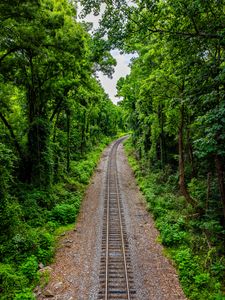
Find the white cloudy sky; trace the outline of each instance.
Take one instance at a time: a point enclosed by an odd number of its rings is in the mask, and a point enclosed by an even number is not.
[[[110,97],[111,100],[115,103],[116,103],[120,100],[115,96],[117,92],[116,88],[116,84],[119,78],[122,77],[127,76],[125,75],[129,74],[130,70],[129,66],[130,60],[134,55],[123,54],[121,55],[118,50],[114,50],[110,52],[117,61],[117,66],[115,67],[115,71],[113,75],[113,78],[111,79],[101,73],[97,73],[102,85],[106,92]],[[85,21],[94,23],[93,24],[93,29],[97,29],[98,25],[99,16],[94,16],[92,13],[85,18]],[[78,16],[79,14],[79,8],[78,10]]]
[[[116,88],[116,84],[120,77],[123,77],[129,74],[130,70],[129,66],[130,60],[133,56],[134,55],[127,55],[129,54],[123,55],[125,54],[121,55],[118,50],[114,50],[110,52],[117,61],[117,66],[115,67],[115,71],[112,79],[109,78],[100,73],[98,75],[102,85],[104,88],[106,92],[110,97],[110,98],[115,104],[119,99],[115,96],[117,92]]]

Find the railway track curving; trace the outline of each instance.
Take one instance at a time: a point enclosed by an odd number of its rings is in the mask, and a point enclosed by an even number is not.
[[[136,292],[134,287],[134,283],[128,239],[126,229],[126,225],[120,187],[117,166],[117,149],[119,145],[124,138],[121,138],[114,143],[109,154],[105,186],[104,201],[104,210],[103,223],[101,256],[99,280],[100,282],[100,287],[98,295],[98,299],[110,300],[113,299],[115,300],[126,299],[130,300],[135,299]]]

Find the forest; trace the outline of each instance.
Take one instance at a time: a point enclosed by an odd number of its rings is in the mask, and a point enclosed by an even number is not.
[[[53,259],[55,236],[60,233],[61,227],[74,222],[86,186],[99,158],[102,148],[122,129],[122,109],[114,105],[106,94],[95,76],[96,72],[100,70],[106,75],[111,76],[115,62],[108,50],[104,46],[104,40],[92,38],[87,30],[87,25],[76,22],[76,11],[74,6],[66,0],[46,0],[42,1],[22,0],[0,1],[0,19],[1,25],[0,46],[0,210],[0,299],[34,299],[32,290],[40,279],[40,274],[37,273],[40,263],[45,265]],[[49,274],[45,274],[43,281]]]
[[[77,21],[77,1],[59,0],[0,0],[0,7],[0,232],[0,299],[35,299],[32,292],[37,284],[44,285],[50,275],[38,273],[39,263],[46,265],[53,259],[57,236],[74,222],[87,184],[104,147],[120,133],[130,130],[131,136],[125,144],[126,151],[140,187],[147,200],[147,207],[153,215],[160,234],[160,241],[166,248],[166,253],[177,267],[181,283],[187,298],[199,300],[210,299],[220,300],[225,299],[225,93],[225,6],[224,0],[119,0],[115,1],[83,0],[79,1],[83,8],[83,17],[93,11],[95,15],[101,15],[100,25],[94,34],[90,34],[91,24]],[[118,105],[113,104],[96,77],[98,70],[111,78],[116,62],[109,51],[113,49],[118,49],[123,53],[133,53],[134,57],[130,63],[131,73],[117,82],[117,94],[120,100]]]
[[[167,254],[176,264],[183,289],[189,299],[225,299],[224,291],[225,285],[225,176],[224,171],[225,159],[225,2],[218,0],[207,1],[203,0],[154,0],[122,1],[105,1],[105,9],[102,15],[98,35],[103,37],[107,36],[111,48],[119,48],[122,52],[135,54],[131,64],[131,71],[129,75],[119,80],[117,85],[118,93],[122,100],[119,105],[124,108],[128,127],[132,130],[132,136],[126,146],[128,155],[139,185],[146,198],[149,210],[153,215],[161,235],[160,240],[167,249]],[[92,9],[97,15],[101,10],[101,1],[81,1],[88,13]]]

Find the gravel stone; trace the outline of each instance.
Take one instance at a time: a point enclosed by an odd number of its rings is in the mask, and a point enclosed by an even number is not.
[[[44,292],[44,296],[48,298],[50,298],[54,297],[54,295],[52,291],[48,289],[47,288]]]
[[[76,227],[60,239],[59,246],[56,254],[55,261],[51,266],[51,278],[49,283],[45,288],[41,295],[37,296],[37,300],[42,300],[46,299],[46,291],[50,290],[54,296],[53,300],[97,300],[99,285],[99,278],[101,247],[101,239],[103,222],[104,196],[104,185],[106,178],[106,171],[109,149],[110,151],[111,145],[103,152],[101,160],[95,173],[91,180],[85,196],[77,222]],[[157,241],[159,234],[154,225],[153,219],[146,210],[146,206],[145,201],[138,188],[132,171],[129,166],[121,143],[118,149],[117,161],[119,176],[119,183],[124,209],[125,218],[133,269],[137,300],[187,300],[180,286],[176,271],[172,264],[163,254],[163,247]],[[67,241],[71,241],[68,247]]]
[[[122,199],[123,201],[130,250],[131,254],[135,284],[136,285],[137,299],[142,300],[186,300],[186,298],[179,283],[178,276],[174,267],[173,266],[171,261],[163,255],[163,247],[158,241],[159,233],[155,227],[153,218],[147,211],[145,200],[137,185],[132,171],[128,164],[124,151],[122,143],[118,148],[118,152],[117,156],[118,162],[119,181]]]

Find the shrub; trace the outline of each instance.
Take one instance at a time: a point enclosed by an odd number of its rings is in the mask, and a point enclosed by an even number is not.
[[[38,239],[38,243],[37,252],[34,254],[37,256],[38,260],[45,264],[46,264],[51,261],[52,258],[54,253],[54,243],[55,239],[53,235],[48,232],[47,232],[44,230],[40,231],[39,230]]]
[[[0,221],[1,219],[0,226],[1,237],[5,240],[7,240],[11,237],[12,237],[14,233],[17,229],[21,227],[21,223],[22,211],[20,205],[19,205],[17,200],[13,197],[8,197],[8,198],[5,202],[3,208],[1,204],[0,207]]]
[[[3,298],[1,299],[11,299],[14,295],[16,291],[19,291],[28,285],[28,280],[25,275],[19,272],[16,272],[15,268],[8,264],[0,264],[0,284],[2,291]]]
[[[163,245],[170,246],[176,246],[179,244],[183,244],[185,241],[188,235],[187,232],[183,231],[178,223],[172,224],[167,222],[167,220],[160,219],[156,224],[160,231],[161,235],[161,240],[163,244]]]
[[[42,262],[45,266],[50,262],[54,254],[55,238],[61,230],[60,225],[65,225],[73,223],[79,210],[80,204],[84,194],[85,186],[88,182],[103,148],[103,144],[94,150],[78,161],[71,161],[71,172],[63,173],[64,169],[56,179],[60,180],[56,185],[40,189],[29,184],[25,184],[18,181],[14,182],[13,172],[14,166],[16,161],[12,151],[0,143],[0,165],[4,165],[0,177],[0,220],[1,218],[0,230],[0,300],[34,300],[35,298],[31,288],[38,282],[42,286],[46,284],[49,278],[49,273],[38,272],[38,262]],[[50,168],[49,161],[42,161],[43,164],[47,163]],[[58,171],[61,168],[59,161]],[[10,190],[12,192],[14,196],[10,195]],[[64,226],[63,230],[67,230]]]
[[[34,300],[36,299],[33,293],[28,289],[24,289],[21,293],[16,294],[13,300]]]
[[[46,230],[50,232],[50,233],[54,233],[57,228],[59,225],[57,222],[53,221],[49,221],[48,223],[47,221],[46,227],[45,225]]]
[[[188,185],[188,189],[193,198],[200,200],[204,203],[201,204],[204,204],[206,197],[207,186],[206,185],[206,181],[200,181],[200,179],[192,178]]]
[[[32,254],[35,250],[37,247],[38,239],[36,231],[32,230],[25,230],[25,229],[20,232],[22,233],[16,233],[11,240],[8,246],[10,253],[11,258],[15,260],[16,261],[21,261]]]
[[[200,287],[204,287],[208,285],[210,278],[210,274],[208,273],[201,273],[201,274],[194,276],[194,280],[196,284],[196,286]]]
[[[172,227],[171,230],[166,230],[168,231],[163,232],[162,236],[162,240],[163,244],[168,246],[183,243],[183,242],[186,238],[187,237],[187,233],[183,231],[179,231],[175,225],[173,229]]]
[[[51,213],[51,217],[53,221],[57,221],[59,224],[64,225],[72,223],[75,221],[75,217],[78,211],[78,210],[74,205],[70,204],[58,204],[52,209]]]
[[[72,167],[71,166],[73,174],[74,172],[75,177],[77,177],[80,183],[87,184],[89,181],[91,175],[93,171],[96,164],[94,160],[90,156],[90,160],[88,161],[85,160],[74,163]]]
[[[223,261],[216,261],[216,262],[212,264],[211,268],[211,272],[216,276],[218,276],[218,278],[223,279],[223,275],[225,272],[225,259],[224,257]]]
[[[46,265],[47,263],[51,262],[52,258],[54,254],[54,249],[52,246],[51,248],[46,250],[41,248],[40,247],[37,251],[36,257],[37,255],[38,260],[42,262],[42,263]]]
[[[199,266],[198,257],[194,257],[191,252],[189,248],[182,248],[181,250],[177,251],[177,252],[174,258],[175,258],[176,263],[177,263],[180,275],[181,281],[185,283],[185,285],[190,284],[193,280],[194,276],[196,276],[199,269]]]
[[[30,256],[35,255],[37,259],[43,262],[48,262],[51,258],[53,254],[54,236],[44,230],[36,229],[29,228],[23,232],[16,234],[8,245],[10,253],[10,257],[12,261],[18,262],[22,262]]]
[[[36,281],[38,278],[38,272],[37,274],[38,266],[38,262],[36,257],[32,255],[33,256],[28,257],[24,263],[20,266],[20,270],[22,274],[26,276],[30,282]]]
[[[205,215],[199,214],[199,207],[205,207],[206,197],[206,190],[207,183],[205,179],[193,179],[188,186],[190,194],[198,200],[198,208],[188,205],[184,197],[177,195],[178,179],[178,174],[166,169],[163,172],[158,170],[150,170],[146,165],[148,160],[138,161],[134,159],[133,148],[128,140],[125,147],[128,154],[129,161],[135,173],[137,182],[147,201],[148,208],[153,215],[156,221],[156,225],[160,232],[161,243],[167,247],[166,251],[175,262],[178,268],[180,281],[185,293],[189,299],[196,300],[225,300],[225,296],[223,292],[224,280],[224,241],[222,237],[224,232],[220,222],[221,214],[215,213],[215,207],[218,208],[220,202],[214,187],[213,180],[211,186],[211,193],[213,196],[213,201],[210,199]]]

